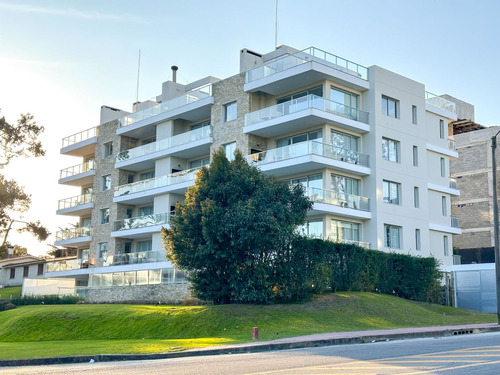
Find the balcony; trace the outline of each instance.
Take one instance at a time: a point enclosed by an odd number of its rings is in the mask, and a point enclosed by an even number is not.
[[[444,178],[440,178],[434,183],[428,182],[428,189],[456,196],[460,196],[460,192],[457,187],[457,182],[456,178],[449,177],[448,179]]]
[[[59,200],[57,214],[59,215],[82,216],[89,216],[94,205],[94,198],[92,194],[86,194],[82,195]]]
[[[155,142],[120,152],[117,156],[115,168],[124,168],[130,171],[140,171],[154,168],[155,160],[170,155],[186,159],[190,159],[209,154],[212,141],[211,137],[212,133],[210,125],[204,127],[177,135]]]
[[[75,246],[77,247],[86,245],[87,247],[90,243],[92,232],[92,227],[79,227],[75,228],[61,230],[56,232],[55,246]]]
[[[327,144],[315,141],[308,141],[249,155],[247,157],[247,161],[258,167],[263,173],[271,173],[277,176],[285,176],[294,173],[301,173],[321,168],[330,168],[363,176],[370,174],[369,161],[369,156],[355,151],[340,148]]]
[[[95,163],[93,160],[89,160],[89,161],[73,166],[60,170],[60,175],[59,184],[64,184],[74,186],[81,186],[93,184],[93,180],[96,173],[95,170]]]
[[[332,191],[316,188],[307,188],[306,194],[314,204],[310,214],[334,214],[345,217],[361,219],[370,219],[371,217],[369,202],[369,198],[365,197]]]
[[[141,138],[153,132],[154,126],[159,123],[168,120],[183,119],[187,121],[199,121],[209,117],[211,113],[211,106],[214,102],[212,95],[212,86],[209,84],[205,86],[189,92],[184,95],[174,98],[137,112],[125,116],[119,119],[119,127],[117,131],[117,135],[125,135],[136,138]]]
[[[47,268],[46,272],[59,272],[72,270],[84,268],[88,268],[88,262],[84,263],[78,259],[65,259],[63,260],[49,261],[48,260],[46,264]]]
[[[426,91],[425,94],[425,100],[426,104],[428,104],[438,108],[445,111],[455,114],[455,120],[456,118],[456,105],[455,103],[443,98],[443,97],[437,95]]]
[[[246,114],[245,119],[244,133],[249,133],[264,137],[273,137],[282,134],[302,130],[317,125],[328,123],[335,124],[346,129],[363,133],[369,131],[369,113],[364,111],[322,98],[315,95],[308,95],[306,96]]]
[[[158,177],[116,187],[114,194],[113,202],[119,203],[126,202],[129,204],[142,204],[152,202],[154,196],[168,193],[185,194],[188,187],[194,184],[194,181],[199,168],[196,168]]]
[[[248,92],[262,91],[274,95],[278,95],[306,85],[311,83],[328,79],[338,82],[354,89],[364,91],[369,89],[368,74],[368,68],[340,57],[313,47],[301,51],[296,53],[270,62],[262,66],[257,67],[246,72],[244,90]]]
[[[95,153],[95,146],[97,143],[98,131],[98,127],[94,127],[83,131],[64,138],[63,137],[62,143],[61,154],[83,157]]]
[[[449,139],[447,140],[448,142],[448,149],[454,151],[456,151],[456,143],[453,139]]]
[[[124,265],[137,264],[157,262],[161,262],[166,261],[166,255],[165,250],[159,250],[155,251],[143,251],[128,253],[124,253],[124,252],[107,257],[106,260],[99,260],[95,263],[97,267],[116,266]]]
[[[368,249],[370,249],[370,243],[368,242],[359,241],[355,240],[339,239],[335,237],[331,236],[327,236],[326,240],[337,243],[341,243],[348,244],[356,245],[363,248]]]
[[[114,222],[114,230],[111,234],[111,237],[142,238],[150,236],[152,233],[159,232],[161,228],[167,226],[170,216],[174,215],[174,211],[170,213],[155,214],[149,215],[141,216],[119,220]]]

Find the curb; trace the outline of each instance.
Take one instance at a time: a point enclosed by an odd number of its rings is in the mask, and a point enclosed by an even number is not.
[[[25,359],[9,360],[0,360],[0,367],[29,366],[63,364],[70,364],[92,362],[100,362],[144,360],[164,359],[229,354],[256,353],[260,352],[315,347],[369,343],[398,340],[424,338],[457,336],[493,332],[500,332],[500,326],[478,327],[471,327],[463,326],[463,328],[456,328],[427,331],[419,331],[400,333],[393,333],[374,335],[362,335],[351,337],[345,337],[326,339],[312,339],[303,341],[275,343],[269,342],[258,344],[241,344],[237,346],[226,346],[222,348],[204,349],[194,349],[185,351],[151,354],[108,354],[81,356],[59,357]]]

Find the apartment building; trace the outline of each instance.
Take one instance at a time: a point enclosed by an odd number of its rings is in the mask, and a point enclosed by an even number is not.
[[[47,272],[47,277],[74,278],[76,286],[84,289],[91,301],[140,300],[153,299],[180,300],[188,294],[183,272],[175,269],[166,259],[160,236],[160,227],[166,227],[177,202],[182,201],[189,186],[193,185],[197,169],[210,163],[210,155],[221,146],[230,159],[237,148],[247,156],[248,161],[265,173],[286,181],[303,184],[314,205],[302,230],[308,235],[355,243],[368,248],[421,256],[436,256],[444,265],[452,264],[452,234],[461,233],[456,219],[451,214],[451,197],[460,194],[449,172],[450,159],[457,157],[448,123],[457,119],[454,102],[427,92],[422,84],[377,66],[366,67],[313,47],[301,51],[288,46],[282,46],[264,55],[246,49],[240,50],[240,73],[225,79],[210,77],[185,85],[176,82],[174,66],[172,80],[163,83],[161,94],[154,100],[134,104],[132,113],[102,106],[100,126],[64,138],[61,153],[78,158],[78,164],[61,171],[60,183],[76,186],[80,189],[79,195],[59,201],[58,214],[77,217],[75,226],[57,233],[56,245],[78,248],[78,255],[71,270]]]

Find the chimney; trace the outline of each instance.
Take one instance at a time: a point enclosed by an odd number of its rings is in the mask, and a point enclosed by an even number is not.
[[[172,67],[171,65],[172,73],[172,80],[175,84],[176,80],[176,73],[178,69],[178,67],[174,65]]]

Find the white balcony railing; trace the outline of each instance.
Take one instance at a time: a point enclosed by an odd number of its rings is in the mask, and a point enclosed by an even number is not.
[[[332,101],[311,94],[303,97],[282,103],[256,111],[249,113],[245,115],[245,126],[252,125],[269,120],[282,117],[293,113],[312,108],[335,114],[353,120],[368,124],[369,120],[369,114],[367,112]]]
[[[116,161],[118,162],[128,160],[161,151],[174,147],[191,143],[211,136],[211,126],[203,126],[205,127],[190,131],[155,142],[144,145],[120,152],[117,156]]]
[[[83,266],[82,262],[78,259],[70,259],[66,260],[50,261],[46,262],[47,272],[56,272],[65,271],[83,268]]]
[[[60,172],[60,179],[75,176],[75,175],[90,171],[95,170],[95,161],[93,160],[89,160],[89,161],[73,166],[63,169]]]
[[[78,228],[74,228],[62,230],[56,232],[56,241],[66,240],[75,238],[91,236],[92,232],[92,228],[90,227],[76,227]]]
[[[140,251],[136,252],[126,253],[123,252],[113,255],[111,260],[108,256],[109,262],[102,264],[103,266],[120,265],[136,264],[145,263],[158,262],[165,261],[166,259],[165,251]]]
[[[315,141],[307,141],[254,154],[248,155],[247,160],[260,166],[275,162],[286,160],[307,155],[317,155],[344,162],[369,167],[369,156],[355,151],[341,148]]]
[[[74,144],[80,142],[84,141],[93,137],[97,137],[98,135],[98,127],[95,127],[88,129],[78,133],[71,135],[62,139],[62,146],[63,148]]]
[[[153,178],[128,184],[119,186],[115,188],[114,197],[122,196],[127,194],[131,194],[148,190],[172,185],[193,180],[194,180],[197,172],[199,168],[195,168],[197,169],[192,169],[174,173],[172,174]]]
[[[114,230],[117,231],[130,229],[134,229],[157,225],[168,224],[169,218],[170,216],[174,215],[174,211],[170,213],[154,214],[141,216],[119,220],[114,222]]]
[[[316,188],[308,188],[306,191],[307,196],[315,203],[324,203],[342,207],[365,211],[369,211],[369,198],[355,195],[332,191]]]
[[[58,208],[59,210],[66,209],[74,207],[85,204],[92,203],[94,202],[93,195],[94,194],[83,194],[85,195],[81,195],[64,199],[58,201]]]
[[[456,105],[455,103],[443,98],[443,97],[437,95],[426,91],[425,94],[425,102],[434,106],[445,110],[454,113],[456,113]]]
[[[246,72],[245,82],[248,83],[294,67],[308,62],[313,61],[356,77],[360,78],[364,80],[368,80],[368,68],[348,60],[324,51],[314,47],[311,47],[289,56],[278,59],[259,67],[253,69]]]
[[[119,125],[122,127],[130,125],[138,121],[172,110],[197,101],[204,98],[211,96],[211,84],[210,84],[193,91],[191,91],[179,97],[166,101],[145,109],[125,116],[119,119]]]

